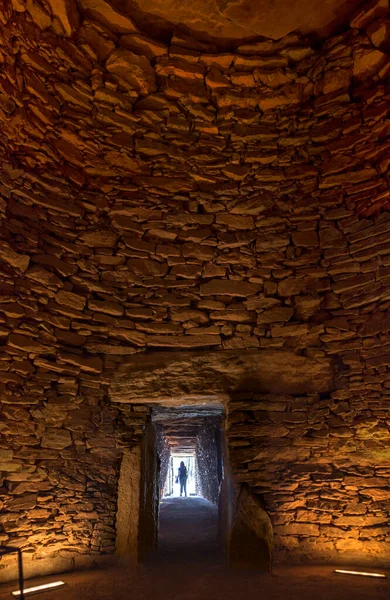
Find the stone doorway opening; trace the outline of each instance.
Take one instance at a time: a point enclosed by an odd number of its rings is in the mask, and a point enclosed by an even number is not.
[[[290,418],[295,396],[316,395],[334,390],[335,366],[331,360],[301,356],[289,351],[263,349],[242,351],[230,350],[215,352],[158,352],[130,358],[120,366],[110,386],[111,402],[132,404],[134,408],[151,411],[152,416],[139,444],[128,449],[124,453],[118,491],[117,550],[119,555],[142,560],[157,548],[160,498],[167,467],[162,453],[157,451],[164,425],[174,421],[178,410],[225,409],[227,422],[226,443],[220,445],[224,467],[218,499],[218,519],[220,534],[229,565],[260,570],[270,570],[274,543],[274,534],[266,497],[262,490],[268,490],[275,463],[267,441],[288,435],[292,428]],[[281,401],[287,426],[280,427],[275,416],[275,408]],[[256,416],[254,407],[259,400],[263,409]],[[262,405],[258,395],[267,397]],[[293,435],[290,444],[300,439]],[[312,444],[312,437],[302,442]],[[255,471],[250,468],[249,462],[254,463]],[[270,465],[263,463],[263,455]],[[128,473],[131,465],[133,475]],[[302,400],[309,402],[309,397]]]
[[[172,454],[170,458],[166,482],[162,494],[163,498],[172,497],[170,498],[179,497],[182,491],[187,497],[200,495],[197,484],[199,477],[197,466],[196,456],[193,454]],[[177,474],[182,462],[184,462],[188,475],[186,482],[185,490],[181,489],[180,481],[177,478]]]
[[[157,555],[160,541],[166,550],[172,541],[177,542],[171,534],[175,528],[174,522],[184,507],[177,507],[172,500],[178,499],[192,502],[193,509],[186,508],[184,512],[192,515],[188,539],[194,539],[194,531],[200,534],[203,555],[206,541],[216,550],[217,545],[221,555],[224,540],[221,534],[225,528],[220,524],[219,503],[224,477],[227,454],[225,439],[225,405],[217,401],[195,403],[193,399],[191,403],[175,404],[145,404],[144,408],[150,412],[150,418],[139,443],[123,450],[118,488],[116,531],[117,535],[116,552],[125,562],[130,559],[143,562]],[[176,483],[177,468],[182,460],[187,464],[189,475],[187,498],[179,498],[180,485]],[[165,532],[163,540],[159,539],[160,524]],[[207,529],[206,535],[202,537],[202,522]],[[188,517],[184,515],[182,521],[189,523]],[[182,531],[181,542],[186,537]],[[159,514],[163,514],[162,523]]]
[[[225,421],[223,405],[213,404],[211,405],[185,405],[177,408],[159,406],[152,410],[152,420],[156,433],[157,462],[160,466],[159,482],[159,509],[157,543],[153,558],[159,561],[182,562],[186,560],[200,562],[206,560],[215,562],[221,560],[223,542],[220,535],[218,504],[224,476],[224,425]],[[186,498],[177,477],[178,467],[182,461],[186,465],[188,473],[186,484]]]
[[[219,493],[223,477],[223,453],[222,448],[224,444],[224,406],[219,404],[210,405],[185,405],[181,407],[167,407],[159,406],[152,409],[152,422],[156,430],[156,439],[158,460],[160,464],[159,493],[160,500],[179,495],[180,485],[176,480],[179,464],[183,461],[187,467],[188,474],[187,485],[187,493],[205,498],[214,504],[218,503]]]

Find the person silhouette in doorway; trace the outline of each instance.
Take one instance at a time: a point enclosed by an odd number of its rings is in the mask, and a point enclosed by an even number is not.
[[[187,469],[183,461],[181,461],[180,466],[178,470],[178,477],[180,484],[180,496],[182,496],[184,490],[184,492],[185,497],[187,496],[187,492],[186,488],[188,475]]]

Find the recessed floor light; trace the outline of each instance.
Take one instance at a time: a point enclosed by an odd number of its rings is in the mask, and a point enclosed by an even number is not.
[[[24,595],[30,595],[41,592],[57,588],[62,586],[66,583],[62,581],[56,581],[49,583],[40,585],[28,588],[25,588],[23,591]],[[12,595],[16,597],[20,597],[21,596],[21,592],[22,591],[18,590],[12,592]]]
[[[358,571],[354,571],[337,569],[335,571],[336,573],[345,574],[356,575],[381,578],[386,578],[386,575],[381,573],[362,572]]]

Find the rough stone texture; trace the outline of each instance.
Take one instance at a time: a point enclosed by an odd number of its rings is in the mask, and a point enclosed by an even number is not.
[[[1,534],[2,543],[22,547],[30,573],[49,557],[48,569],[78,564],[115,550],[116,493],[121,452],[138,443],[150,410],[143,405],[112,402],[108,393],[115,373],[134,372],[128,359],[156,366],[155,355],[187,348],[212,350],[210,362],[216,354],[273,351],[285,361],[271,362],[253,387],[218,387],[227,405],[229,451],[236,478],[262,497],[274,527],[276,560],[385,562],[388,558],[388,464],[390,367],[389,306],[389,110],[388,1],[378,0],[352,18],[350,28],[320,45],[293,33],[275,44],[269,37],[231,44],[227,48],[177,32],[172,37],[150,41],[115,4],[85,0],[76,5],[68,2],[17,1],[0,4],[0,408]],[[191,402],[191,394],[214,377],[216,370],[200,360],[204,372],[188,385],[171,374],[169,398]],[[314,384],[320,372],[329,383],[330,363],[335,365],[332,387],[282,390],[281,383]],[[142,377],[154,399],[162,398],[158,367]],[[132,57],[124,76],[108,69],[120,56]],[[292,382],[290,358],[303,368]],[[257,389],[262,377],[270,378],[266,388]]]
[[[317,391],[328,392],[333,389],[334,368],[332,362],[324,358],[310,359],[287,351],[254,349],[241,351],[234,350],[214,352],[175,352],[131,358],[118,369],[113,378],[109,396],[115,402],[153,402],[169,404],[200,402],[204,401],[217,402],[239,392],[258,391],[277,393],[294,393],[299,394]],[[159,387],[155,388],[158,380]]]
[[[235,513],[231,527],[229,549],[230,566],[238,568],[253,569],[263,571],[268,571],[271,569],[272,559],[273,537],[272,525],[269,517],[258,497],[250,493],[244,486],[239,494]]]
[[[219,503],[218,502],[220,483],[218,479],[218,454],[216,433],[218,425],[218,419],[205,418],[197,436],[195,449],[196,453],[199,482],[199,493],[204,498],[215,504]]]
[[[179,3],[169,0],[161,0],[157,3],[152,0],[137,0],[132,5],[138,9],[138,16],[139,22],[144,24],[158,22],[161,28],[161,22],[169,22],[176,25],[183,24],[190,30],[203,35],[207,34],[217,38],[224,38],[243,39],[253,36],[265,36],[278,39],[297,29],[304,33],[313,32],[325,34],[342,23],[347,19],[360,3],[355,0],[326,0],[326,2],[301,0],[295,1],[275,0],[271,2],[267,0],[258,0],[255,4],[250,0],[234,0],[227,2],[219,2],[215,0],[185,0]],[[267,45],[263,41],[263,48],[267,50]]]
[[[125,564],[130,559],[138,561],[139,518],[140,509],[141,477],[141,445],[139,444],[132,448],[124,451],[121,463],[118,485],[118,500],[116,524],[116,552],[122,559]]]

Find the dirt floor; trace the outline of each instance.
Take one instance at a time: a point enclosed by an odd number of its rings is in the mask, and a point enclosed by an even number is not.
[[[333,567],[278,567],[270,574],[227,570],[217,544],[217,509],[202,498],[172,498],[162,503],[161,512],[159,551],[148,562],[135,569],[119,568],[79,572],[47,577],[29,581],[28,585],[61,579],[67,583],[66,588],[38,594],[33,596],[38,600],[226,600],[262,599],[274,600],[390,600],[390,579],[377,579],[355,576],[335,574]],[[10,598],[11,591],[15,589],[15,584],[5,584],[0,589],[0,598]]]

